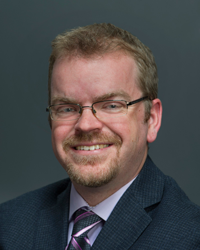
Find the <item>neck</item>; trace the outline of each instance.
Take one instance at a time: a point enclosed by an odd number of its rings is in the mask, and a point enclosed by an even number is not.
[[[93,207],[97,205],[109,197],[121,188],[122,186],[118,188],[116,187],[117,188],[112,187],[108,184],[105,185],[101,187],[87,187],[81,186],[75,183],[73,183],[74,186],[76,190],[88,204],[88,205]]]
[[[89,187],[83,186],[73,182],[73,184],[76,190],[80,195],[88,204],[88,205],[93,207],[97,205],[109,197],[116,192],[125,185],[135,178],[139,173],[139,172],[141,169],[131,178],[124,180],[121,179],[120,182],[118,178],[115,179],[111,182],[99,187]]]

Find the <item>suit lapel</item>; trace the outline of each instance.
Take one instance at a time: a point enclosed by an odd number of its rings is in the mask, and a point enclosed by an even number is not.
[[[139,175],[136,179],[124,194],[115,207],[97,238],[92,247],[93,250],[103,250],[108,249],[110,250],[121,249],[125,250],[131,247],[150,223],[152,220],[146,211],[148,211],[148,208],[157,203],[160,202],[163,193],[164,181],[163,174],[159,171],[148,156],[145,164]]]
[[[122,249],[124,250],[129,248],[137,239],[145,229],[151,221],[151,218],[147,214],[143,208],[137,203],[133,194],[129,195],[126,193],[120,200],[116,206],[108,219],[105,224],[102,230],[94,243],[92,249],[97,250],[103,250],[107,249],[111,250],[118,249]]]
[[[70,190],[71,186],[69,183],[66,189],[66,190],[61,193],[58,197],[56,202],[57,203],[52,206],[46,209],[44,209],[40,212],[39,216],[37,232],[34,249],[41,250],[45,249],[49,249],[64,250],[67,244],[68,227],[69,205]]]

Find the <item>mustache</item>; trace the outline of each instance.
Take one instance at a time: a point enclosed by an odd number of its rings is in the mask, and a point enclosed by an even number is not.
[[[77,145],[80,143],[84,142],[85,143],[95,141],[97,141],[97,143],[104,143],[115,144],[115,146],[119,147],[122,145],[122,141],[120,137],[117,134],[113,133],[112,135],[108,135],[104,133],[95,132],[85,133],[81,132],[81,133],[72,136],[68,138],[65,138],[63,142],[63,149],[66,151],[68,151],[68,149]]]

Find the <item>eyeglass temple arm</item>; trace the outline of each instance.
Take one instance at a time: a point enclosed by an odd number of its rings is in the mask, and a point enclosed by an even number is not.
[[[150,97],[146,96],[144,97],[143,97],[134,101],[130,102],[127,103],[127,106],[129,106],[137,103],[142,101],[143,100],[147,99]]]

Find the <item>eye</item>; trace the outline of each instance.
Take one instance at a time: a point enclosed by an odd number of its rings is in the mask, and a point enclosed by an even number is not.
[[[118,109],[123,108],[123,104],[119,102],[106,102],[108,103],[104,103],[102,107],[104,109]]]
[[[54,106],[54,110],[53,111],[60,114],[70,114],[79,112],[79,107],[76,105],[70,104],[66,104],[64,105],[58,105]]]
[[[66,106],[66,107],[59,108],[57,111],[59,112],[68,113],[76,111],[74,108]]]
[[[101,110],[107,112],[117,112],[122,111],[125,107],[125,103],[118,101],[112,101],[108,102],[102,102],[101,105]]]

